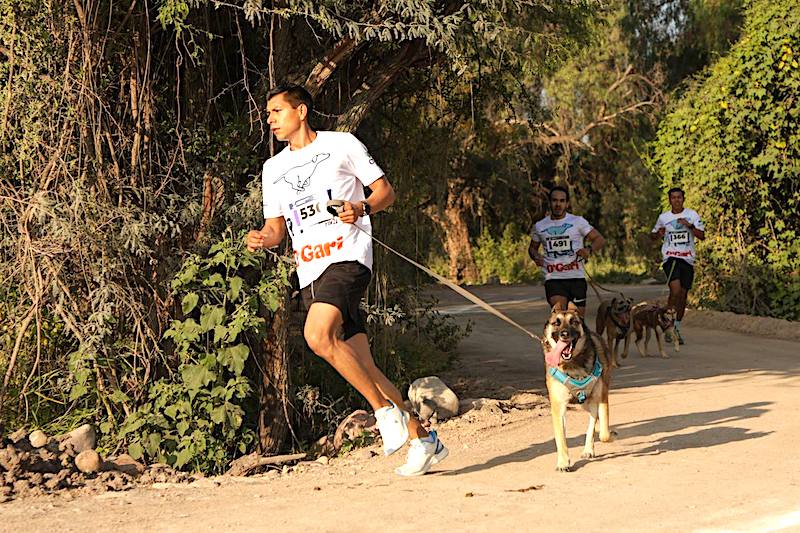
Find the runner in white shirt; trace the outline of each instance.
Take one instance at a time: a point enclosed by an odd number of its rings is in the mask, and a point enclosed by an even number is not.
[[[675,187],[668,191],[669,202],[671,209],[660,215],[651,233],[653,240],[663,239],[662,247],[663,269],[667,276],[670,291],[668,305],[676,310],[676,318],[674,329],[680,344],[685,344],[680,331],[680,322],[684,316],[688,292],[692,286],[694,275],[694,265],[696,257],[695,239],[703,240],[705,237],[703,224],[698,212],[683,207],[685,197],[683,189]]]
[[[395,198],[393,189],[364,146],[350,133],[314,131],[307,122],[313,108],[312,96],[303,88],[295,85],[279,87],[270,92],[268,99],[268,122],[277,139],[289,145],[264,164],[262,176],[265,227],[248,232],[247,245],[250,251],[278,246],[288,231],[294,251],[303,300],[309,310],[303,331],[305,339],[311,349],[335,368],[370,404],[374,410],[386,456],[395,453],[412,436],[407,462],[395,470],[400,476],[424,475],[432,466],[445,458],[448,452],[434,431],[427,432],[415,417],[403,410],[403,398],[397,389],[376,366],[372,357],[359,304],[370,281],[372,264],[372,248],[370,214],[379,212],[392,204]],[[326,209],[328,200],[344,200],[344,205],[337,217]],[[372,191],[365,199],[364,186]]]
[[[564,309],[571,300],[577,306],[581,316],[585,315],[587,287],[584,270],[584,263],[592,253],[599,251],[605,244],[604,237],[582,217],[568,213],[569,201],[569,192],[565,187],[554,186],[549,193],[550,215],[536,223],[532,231],[529,255],[542,269],[545,276],[545,292],[548,303],[553,307],[559,302]],[[543,245],[543,254],[539,253],[539,247]],[[589,241],[590,245],[586,248],[585,241]]]

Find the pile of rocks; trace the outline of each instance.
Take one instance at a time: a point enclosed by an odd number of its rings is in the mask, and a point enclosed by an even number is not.
[[[103,459],[96,450],[96,433],[92,425],[84,425],[68,433],[50,438],[39,429],[30,433],[22,429],[8,435],[0,435],[0,503],[19,497],[48,494],[67,489],[76,489],[87,492],[117,491],[132,488],[136,479],[143,483],[191,481],[191,475],[176,472],[165,465],[153,465],[147,468],[126,454]]]

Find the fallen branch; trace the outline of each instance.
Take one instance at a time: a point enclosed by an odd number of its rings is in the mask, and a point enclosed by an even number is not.
[[[225,475],[234,476],[245,476],[249,474],[254,470],[260,467],[271,465],[277,465],[304,459],[307,455],[306,453],[272,456],[266,457],[260,456],[256,453],[251,454],[232,461],[231,466]]]

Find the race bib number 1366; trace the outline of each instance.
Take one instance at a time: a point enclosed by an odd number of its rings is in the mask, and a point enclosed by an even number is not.
[[[689,231],[679,231],[677,232],[673,232],[669,233],[669,243],[672,245],[689,245]]]

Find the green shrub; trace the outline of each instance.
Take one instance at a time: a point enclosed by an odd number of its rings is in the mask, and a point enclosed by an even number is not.
[[[742,39],[710,69],[706,76],[691,87],[660,126],[651,162],[654,169],[661,177],[663,189],[679,184],[686,190],[686,204],[700,212],[706,226],[706,240],[699,244],[698,279],[693,294],[700,304],[737,312],[752,313],[798,320],[800,315],[800,191],[797,186],[800,167],[800,12],[795,2],[753,1],[749,7]]]
[[[241,237],[226,239],[212,246],[206,256],[193,255],[188,258],[172,282],[173,295],[180,300],[183,319],[174,321],[163,337],[174,346],[174,354],[180,361],[177,372],[160,379],[149,387],[148,399],[129,416],[120,431],[120,436],[129,440],[128,452],[134,457],[166,463],[174,467],[213,473],[220,473],[235,455],[246,453],[255,439],[254,431],[255,409],[252,387],[244,371],[252,347],[267,335],[265,315],[275,312],[281,303],[287,286],[290,267],[283,259],[267,266],[263,251],[253,255],[246,251]]]
[[[541,269],[528,257],[528,249],[530,242],[530,237],[518,228],[514,223],[507,224],[498,240],[486,230],[482,232],[473,251],[481,282],[485,283],[496,280],[502,283],[528,283],[541,280],[542,276]]]

